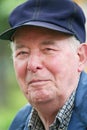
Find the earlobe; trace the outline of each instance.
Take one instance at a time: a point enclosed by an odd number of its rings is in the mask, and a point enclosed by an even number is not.
[[[87,64],[87,44],[85,43],[84,43],[80,45],[78,49],[79,63],[78,71],[80,72],[84,70]]]

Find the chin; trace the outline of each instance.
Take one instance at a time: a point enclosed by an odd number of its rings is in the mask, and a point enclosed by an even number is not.
[[[31,91],[33,92],[28,91],[27,95],[26,93],[27,98],[31,105],[31,103],[35,103],[33,104],[41,103],[47,103],[54,99],[54,98],[53,94],[49,92],[48,94],[48,91],[44,90],[46,91],[42,90],[38,90],[40,91]]]
[[[51,97],[47,96],[44,96],[40,97],[36,97],[31,100],[32,102],[29,102],[32,104],[33,102],[33,107],[35,105],[41,106],[39,105],[46,105],[52,102],[53,101]]]

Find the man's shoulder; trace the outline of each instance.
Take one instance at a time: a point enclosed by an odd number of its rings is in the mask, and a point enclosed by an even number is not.
[[[76,92],[75,100],[76,102],[76,106],[80,105],[83,101],[84,100],[86,100],[87,96],[86,97],[87,93],[87,73],[83,72],[82,71],[80,78]]]
[[[76,93],[75,100],[75,109],[76,113],[80,116],[79,117],[83,123],[87,125],[87,73],[83,72],[81,75],[80,79]]]
[[[30,115],[32,108],[32,106],[28,104],[26,105],[20,109],[16,116],[15,117],[9,129],[10,130],[15,130],[19,128],[20,126],[21,130],[24,126],[25,128],[25,125],[29,119],[29,115]]]
[[[21,108],[18,113],[18,115],[23,114],[24,117],[28,115],[26,114],[29,114],[31,112],[32,108],[33,107],[29,104],[27,104]]]

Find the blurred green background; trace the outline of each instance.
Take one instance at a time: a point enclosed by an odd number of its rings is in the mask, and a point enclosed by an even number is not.
[[[27,101],[24,96],[20,90],[20,89],[17,83],[14,71],[11,55],[11,49],[10,51],[9,41],[4,41],[0,40],[0,130],[8,130],[8,128],[10,124],[11,123],[13,118],[20,108],[27,103]],[[22,3],[27,0],[0,0],[0,33],[9,28],[8,21],[8,17],[10,13],[15,7],[21,3]],[[82,6],[86,15],[87,15],[87,1],[85,0],[74,0]]]
[[[8,128],[15,115],[20,108],[27,103],[27,102],[24,96],[20,90],[16,80],[14,70],[12,61],[11,52],[10,48],[9,43],[8,41],[4,41],[0,40],[0,130],[8,130]],[[13,9],[14,8],[21,3],[22,3],[27,0],[0,0],[0,33],[4,31],[4,30],[9,28],[8,21],[8,17],[10,13]]]

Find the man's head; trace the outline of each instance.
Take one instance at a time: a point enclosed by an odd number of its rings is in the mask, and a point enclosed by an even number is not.
[[[86,62],[87,56],[87,46],[84,44],[80,44],[80,43],[75,37],[68,34],[62,33],[48,29],[40,27],[36,27],[32,26],[31,27],[27,26],[26,27],[22,27],[17,30],[14,35],[12,46],[13,54],[13,61],[17,79],[22,90],[30,103],[35,107],[39,105],[40,106],[46,107],[45,105],[57,104],[56,105],[57,109],[59,109],[59,105],[61,107],[73,91],[76,89],[81,71],[83,71]]]
[[[13,54],[13,61],[16,74],[19,83],[22,90],[29,101],[32,105],[36,107],[41,106],[41,110],[47,107],[45,106],[47,105],[51,105],[55,106],[51,109],[59,109],[59,107],[62,107],[65,102],[72,92],[76,89],[79,79],[80,74],[83,70],[86,63],[87,55],[87,45],[82,42],[85,42],[86,35],[85,34],[85,18],[83,13],[80,7],[71,1],[69,0],[28,0],[28,1],[18,7],[14,10],[10,16],[10,21],[11,29],[6,32],[0,36],[0,38],[5,39],[12,40],[13,42],[12,46]],[[82,43],[84,44],[79,44]]]
[[[85,42],[86,35],[85,32],[85,17],[82,10],[81,9],[78,5],[74,3],[70,0],[35,0],[29,0],[24,3],[16,8],[11,14],[9,18],[9,22],[11,27],[11,29],[10,29],[1,35],[0,38],[4,39],[11,40],[12,36],[17,29],[18,28],[22,26],[27,26],[25,25],[31,26],[31,25],[40,27],[44,27],[50,29],[55,30],[66,33],[73,35],[81,42],[79,43]]]

